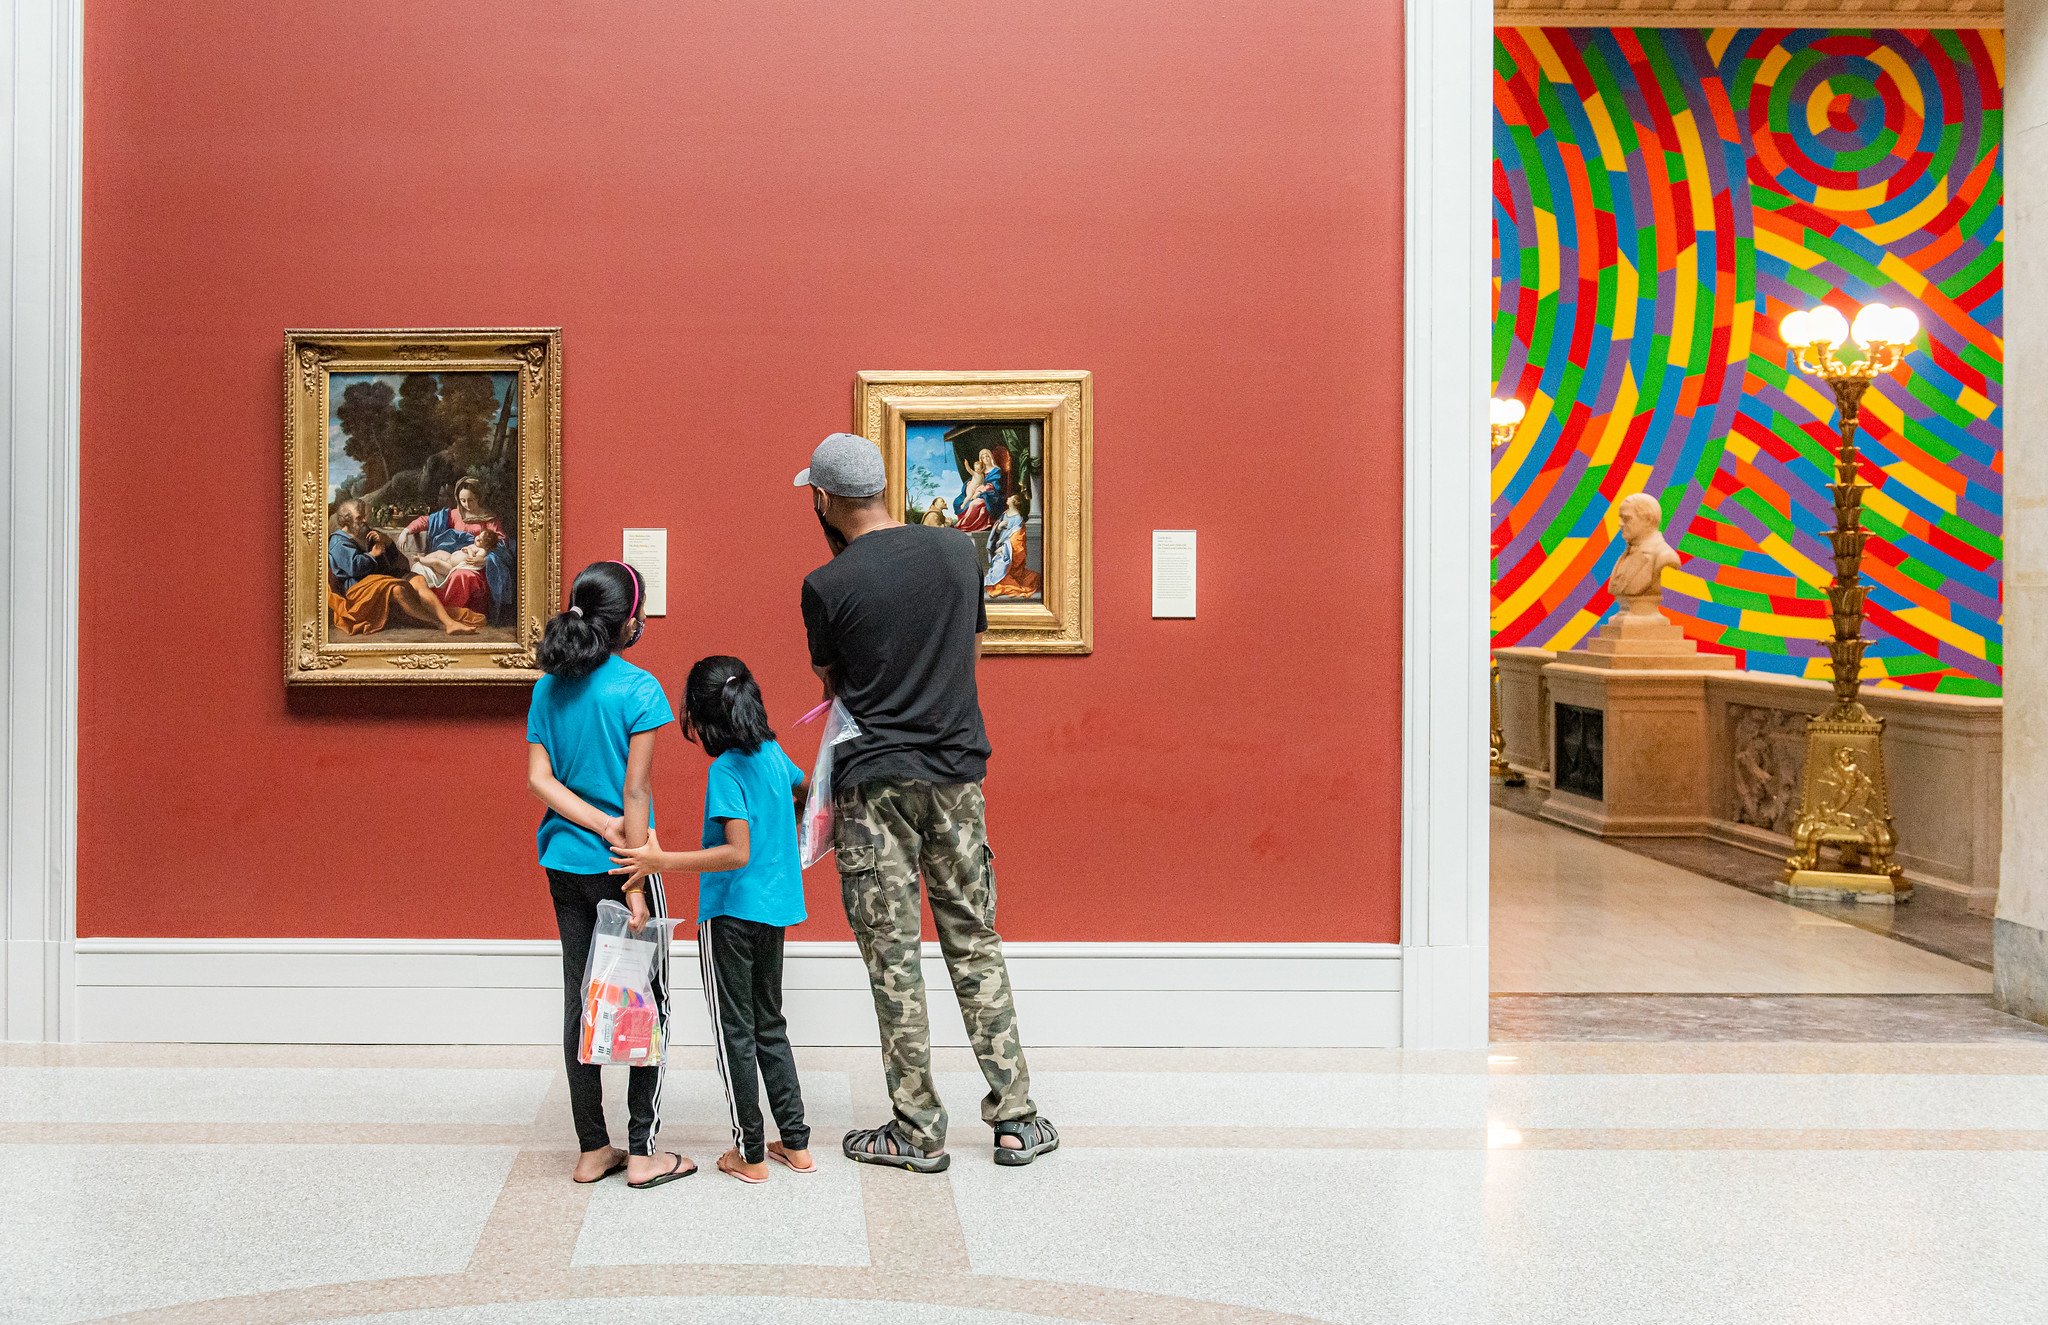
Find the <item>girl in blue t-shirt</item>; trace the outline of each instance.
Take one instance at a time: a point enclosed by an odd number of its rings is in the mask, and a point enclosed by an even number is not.
[[[714,655],[695,664],[685,685],[683,733],[710,755],[701,851],[663,852],[651,826],[644,846],[616,848],[611,855],[632,888],[640,878],[678,871],[699,871],[698,941],[703,981],[736,1145],[718,1160],[720,1170],[751,1184],[766,1179],[768,1157],[799,1173],[814,1172],[797,1073],[781,1009],[784,930],[806,919],[795,824],[806,792],[806,775],[783,753],[767,723],[761,691],[745,664],[737,658]],[[755,1081],[758,1069],[781,1141],[763,1146],[764,1127]]]
[[[582,1151],[573,1178],[587,1184],[625,1169],[629,1186],[647,1188],[690,1175],[697,1167],[681,1154],[655,1152],[665,1064],[630,1068],[628,1148],[624,1154],[611,1145],[602,1104],[601,1068],[578,1061],[584,973],[601,900],[621,900],[622,889],[611,871],[610,850],[652,841],[651,773],[656,731],[674,718],[657,680],[617,655],[637,641],[645,627],[645,592],[639,573],[622,562],[602,561],[585,568],[575,579],[567,609],[548,622],[536,653],[543,676],[534,687],[529,710],[529,789],[548,806],[537,833],[540,862],[547,873],[561,937],[565,988],[564,1049],[573,1116]],[[636,931],[667,912],[659,873],[629,879],[622,893]],[[668,1024],[666,927],[658,926],[652,986],[664,1042]]]

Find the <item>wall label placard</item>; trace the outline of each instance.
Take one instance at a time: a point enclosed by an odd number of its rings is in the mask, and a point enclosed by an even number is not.
[[[647,595],[646,613],[649,617],[666,616],[667,528],[628,528],[623,531],[623,547],[621,560],[639,572],[645,582]]]
[[[1196,530],[1154,530],[1152,537],[1152,616],[1156,618],[1192,618],[1196,616]]]

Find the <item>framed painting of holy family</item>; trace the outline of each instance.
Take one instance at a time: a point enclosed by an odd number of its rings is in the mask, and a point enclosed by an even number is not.
[[[1090,495],[1092,463],[1092,386],[1089,372],[861,372],[856,379],[853,430],[879,445],[884,457],[889,508],[893,518],[952,528],[973,541],[980,560],[988,628],[983,651],[993,654],[1085,654],[1092,651]]]
[[[560,336],[556,328],[416,331],[290,331],[285,335],[286,565],[285,675],[288,684],[530,683],[540,631],[560,594]]]

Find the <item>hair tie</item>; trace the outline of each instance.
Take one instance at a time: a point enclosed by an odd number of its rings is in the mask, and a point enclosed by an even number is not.
[[[741,680],[741,674],[736,672],[728,676],[722,684],[721,688],[728,687],[733,685]]]
[[[571,605],[567,610],[569,614],[575,615],[579,618],[584,617],[583,609],[577,605]]]

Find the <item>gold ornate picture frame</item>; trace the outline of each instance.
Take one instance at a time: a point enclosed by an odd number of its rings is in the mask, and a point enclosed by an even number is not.
[[[983,651],[992,654],[1086,654],[1092,652],[1092,381],[1086,371],[958,373],[869,371],[856,375],[853,430],[875,442],[883,452],[891,517],[955,528],[974,539],[981,558],[988,624]]]
[[[285,681],[291,685],[530,683],[539,677],[533,653],[560,596],[560,334],[557,328],[289,331],[285,333]]]

